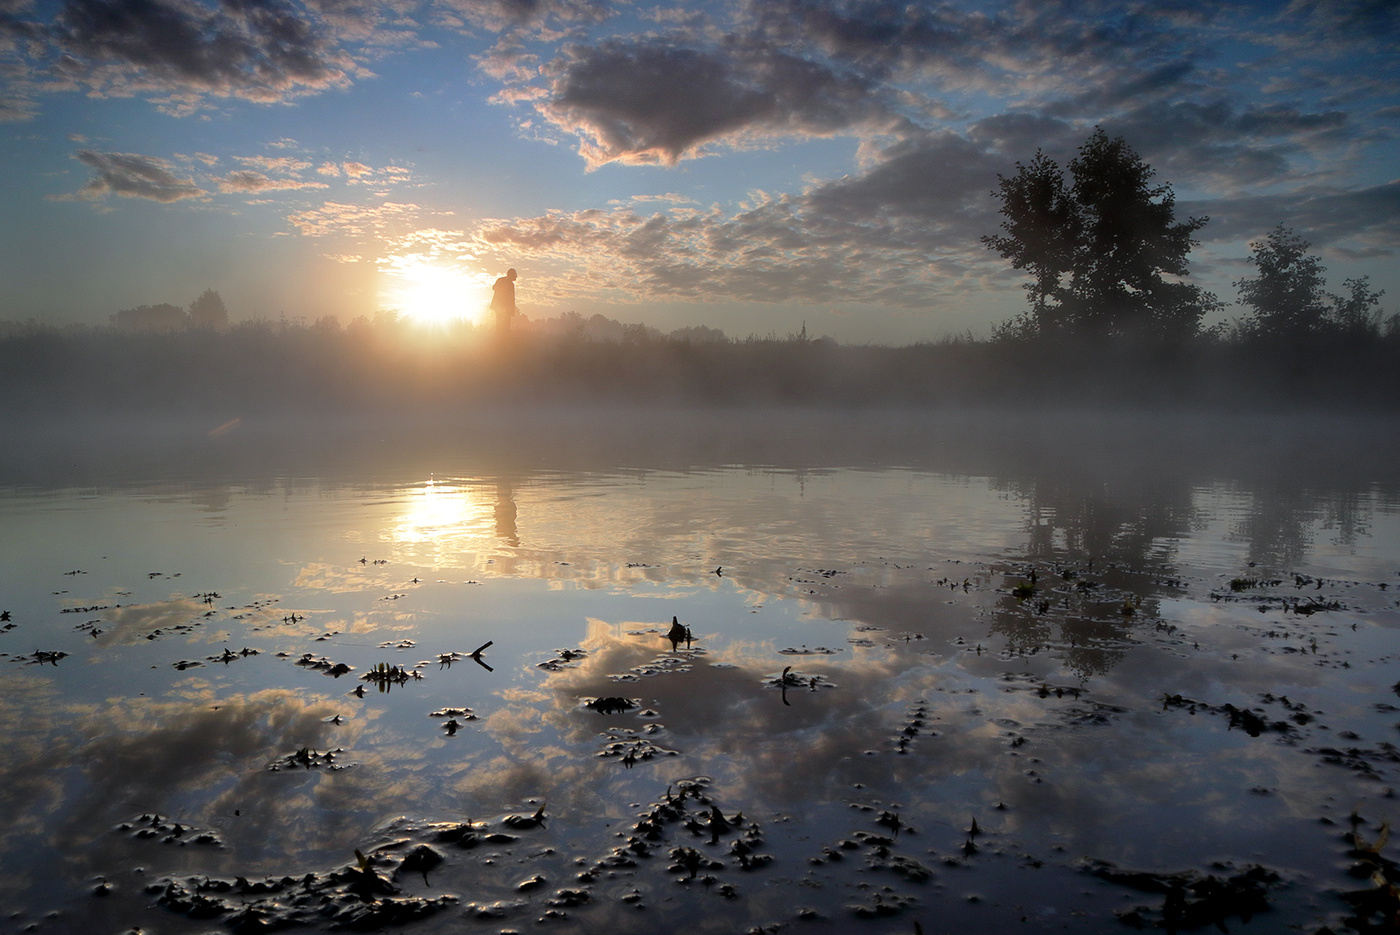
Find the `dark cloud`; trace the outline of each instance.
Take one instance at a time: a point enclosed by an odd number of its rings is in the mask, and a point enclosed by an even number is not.
[[[996,185],[995,164],[982,148],[955,134],[942,134],[923,139],[902,141],[881,152],[879,162],[862,175],[825,184],[807,195],[808,204],[823,215],[865,224],[887,217],[916,218],[944,225],[970,213],[981,219],[988,192]]]
[[[1118,93],[1174,85],[1191,74],[1199,51],[1196,30],[1183,29],[1182,8],[1161,4],[1127,6],[1120,3],[1052,0],[991,9],[977,4],[964,9],[949,3],[910,4],[879,0],[757,0],[751,5],[758,28],[791,42],[812,46],[835,58],[904,77],[925,76],[956,86],[1017,87],[1023,93],[1081,94],[1087,89],[1114,89]]]
[[[347,84],[354,66],[343,52],[338,51],[310,18],[280,0],[223,0],[213,7],[194,0],[66,0],[52,27],[52,40],[61,54],[56,66],[61,74],[109,93],[132,93],[163,90],[232,96],[259,101],[276,101],[291,95]]]
[[[104,153],[81,149],[74,158],[95,170],[95,176],[77,193],[78,197],[97,199],[113,193],[121,196],[145,198],[165,203],[206,195],[191,179],[181,179],[172,174],[170,163],[158,158],[128,153]]]
[[[1317,190],[1212,200],[1177,204],[1182,213],[1209,214],[1212,223],[1201,232],[1202,240],[1227,242],[1260,238],[1278,223],[1286,223],[1319,248],[1350,240],[1365,245],[1363,249],[1347,248],[1357,255],[1390,256],[1400,254],[1400,180],[1353,191]]]
[[[861,174],[817,185],[803,195],[760,199],[731,214],[682,208],[646,216],[627,208],[561,213],[489,225],[476,235],[485,245],[512,255],[546,258],[581,270],[575,280],[565,277],[551,286],[561,294],[600,288],[624,290],[643,300],[676,300],[825,303],[852,301],[912,309],[926,308],[981,274],[987,260],[977,237],[996,228],[995,205],[989,194],[1001,161],[956,135],[946,134],[895,143],[872,157],[872,165]]]
[[[1290,47],[1338,46],[1343,47],[1372,46],[1393,54],[1396,42],[1400,39],[1400,5],[1391,0],[1292,0],[1278,18],[1283,28],[1279,35],[1279,42]]]
[[[888,92],[853,72],[841,72],[762,43],[735,41],[713,48],[696,48],[654,39],[639,42],[615,41],[592,47],[575,47],[556,68],[549,98],[538,106],[548,119],[584,139],[581,151],[594,164],[610,161],[674,163],[697,152],[707,143],[750,135],[771,134],[828,135],[861,126],[871,131],[892,126],[898,119],[886,103]]]
[[[1103,123],[1107,132],[1126,138],[1165,177],[1180,184],[1193,183],[1223,191],[1236,191],[1246,186],[1286,181],[1291,177],[1296,157],[1349,142],[1356,134],[1346,113],[1340,111],[1308,112],[1292,105],[1280,104],[1240,107],[1222,99],[1207,101],[1181,101],[1140,107]]]
[[[997,114],[980,120],[970,126],[968,132],[970,139],[1014,160],[1027,160],[1038,148],[1057,158],[1067,158],[1082,141],[1086,134],[1082,128],[1074,122],[1037,113],[1016,112]]]

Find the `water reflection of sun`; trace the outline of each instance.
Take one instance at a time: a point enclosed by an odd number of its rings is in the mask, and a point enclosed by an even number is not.
[[[384,259],[380,301],[386,306],[418,324],[444,324],[463,320],[475,322],[482,317],[485,304],[483,297],[490,284],[483,279],[484,275],[437,263],[422,255],[410,254],[402,256],[389,256]]]
[[[392,528],[392,541],[403,544],[431,545],[439,551],[457,550],[465,548],[492,535],[494,525],[493,506],[472,488],[430,481],[424,487],[408,494],[403,511]]]

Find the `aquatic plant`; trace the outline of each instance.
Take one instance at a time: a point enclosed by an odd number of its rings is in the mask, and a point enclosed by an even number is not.
[[[673,615],[672,626],[665,637],[671,642],[673,651],[678,648],[679,642],[685,642],[688,648],[689,648],[693,638],[689,627],[679,624],[678,618]]]
[[[583,706],[604,715],[627,711],[640,705],[640,701],[635,701],[622,697],[612,696],[592,699]]]
[[[1380,853],[1389,841],[1390,823],[1383,823],[1374,842],[1368,842],[1360,833],[1357,826],[1362,822],[1358,814],[1351,815],[1352,829],[1346,836],[1351,846],[1349,854],[1356,862],[1349,870],[1352,876],[1369,880],[1372,885],[1365,889],[1346,892],[1340,895],[1353,907],[1354,914],[1345,920],[1347,925],[1361,933],[1400,932],[1400,874],[1400,866]]]
[[[1118,912],[1120,920],[1139,929],[1151,925],[1171,932],[1213,926],[1227,932],[1226,920],[1236,916],[1245,922],[1269,909],[1268,889],[1279,882],[1279,874],[1258,865],[1227,877],[1200,874],[1190,870],[1177,873],[1158,873],[1122,870],[1106,862],[1098,861],[1086,865],[1087,872],[1102,879],[1140,891],[1162,895],[1165,901],[1159,910],[1141,906]]]
[[[411,680],[422,680],[423,676],[417,669],[406,669],[396,664],[389,664],[380,662],[360,677],[362,681],[373,682],[381,692],[388,692],[392,686],[405,684]]]
[[[502,821],[507,827],[517,830],[522,830],[545,826],[545,812],[546,804],[542,802],[534,814],[529,816],[519,815],[509,815]]]

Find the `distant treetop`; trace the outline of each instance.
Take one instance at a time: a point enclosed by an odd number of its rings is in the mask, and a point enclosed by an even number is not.
[[[218,292],[212,289],[208,289],[191,302],[189,309],[189,319],[191,327],[221,329],[228,327],[228,311]]]

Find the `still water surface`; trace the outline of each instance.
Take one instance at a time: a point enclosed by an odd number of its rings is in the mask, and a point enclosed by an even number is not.
[[[1116,423],[1073,417],[1050,426],[904,415],[878,427],[781,413],[743,423],[610,428],[575,418],[509,431],[343,431],[315,441],[244,427],[54,443],[0,477],[1,636],[0,926],[46,932],[255,932],[290,924],[423,931],[914,931],[1119,931],[1126,922],[1241,925],[1267,933],[1360,925],[1342,894],[1377,885],[1352,876],[1354,829],[1369,843],[1395,815],[1400,658],[1400,472],[1376,426]]]

